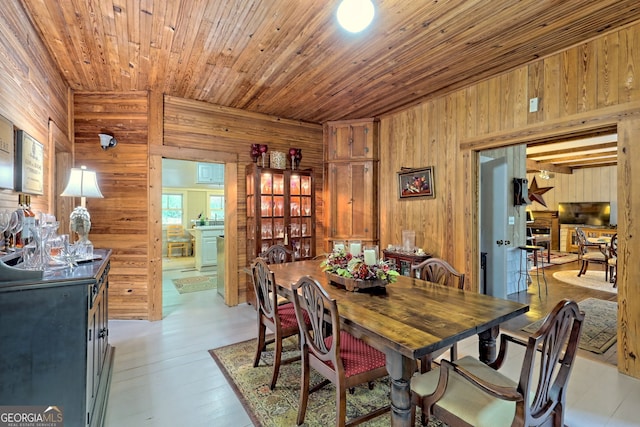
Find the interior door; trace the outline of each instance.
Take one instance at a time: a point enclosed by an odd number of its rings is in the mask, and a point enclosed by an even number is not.
[[[507,248],[509,244],[507,240],[507,213],[508,187],[507,172],[508,168],[506,158],[501,158],[484,161],[481,165],[480,188],[480,244],[481,252],[487,253],[486,280],[482,293],[505,299],[507,294]]]

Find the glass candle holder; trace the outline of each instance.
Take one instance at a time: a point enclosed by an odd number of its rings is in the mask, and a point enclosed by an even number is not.
[[[364,256],[364,263],[367,265],[373,265],[377,264],[378,258],[378,246],[376,245],[365,245],[364,248],[363,252]]]
[[[350,240],[349,243],[349,251],[352,255],[353,256],[357,256],[361,254],[362,250],[362,244],[360,240]]]
[[[345,249],[345,242],[341,240],[335,240],[333,243],[333,252],[344,251]]]

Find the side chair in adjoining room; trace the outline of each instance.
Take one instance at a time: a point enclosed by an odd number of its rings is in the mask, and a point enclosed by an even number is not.
[[[341,330],[337,303],[335,299],[331,299],[319,283],[309,276],[303,276],[292,288],[294,307],[299,326],[302,357],[302,375],[300,401],[296,425],[303,425],[310,393],[316,391],[330,383],[334,383],[336,390],[336,426],[341,427],[355,425],[383,414],[391,409],[389,404],[347,422],[346,417],[346,391],[360,384],[369,383],[370,387],[374,380],[387,376],[385,354],[370,346],[363,341],[346,332]],[[309,388],[311,367],[327,379],[310,390]],[[305,321],[304,314],[306,310],[310,319],[309,325]]]
[[[416,278],[450,287],[454,287],[463,291],[465,277],[464,273],[459,272],[443,259],[434,257],[425,260],[420,263],[411,266],[412,273]],[[425,356],[420,359],[420,369],[421,373],[430,371],[433,359],[445,352],[446,348]],[[450,354],[451,360],[457,360],[457,345],[453,344],[450,348]]]
[[[415,407],[420,406],[427,419],[431,414],[451,427],[466,426],[489,427],[528,426],[563,426],[566,404],[566,396],[569,379],[576,356],[584,316],[576,302],[565,299],[559,302],[547,316],[539,329],[525,340],[503,333],[500,337],[500,349],[497,359],[488,365],[469,355],[454,362],[443,360],[439,369],[415,376],[411,379],[412,419],[415,419]],[[498,371],[506,359],[508,343],[523,345],[525,349],[519,380],[515,382]]]
[[[267,345],[274,343],[273,372],[270,387],[273,391],[275,387],[281,364],[290,363],[300,359],[300,356],[282,360],[282,342],[285,338],[300,334],[293,304],[290,302],[279,305],[274,273],[270,270],[268,265],[264,259],[258,257],[251,266],[252,279],[256,297],[256,304],[258,331],[257,347],[253,366],[258,367],[261,356]],[[266,329],[271,330],[274,334],[273,340],[266,340]]]
[[[618,240],[617,233],[612,236],[609,246],[609,255],[608,262],[609,274],[610,282],[612,282],[614,288],[617,287],[617,250]]]
[[[580,269],[578,273],[578,277],[586,273],[589,263],[596,263],[604,266],[605,274],[605,281],[608,281],[608,272],[609,268],[608,261],[608,254],[606,250],[606,245],[601,243],[593,243],[589,242],[584,231],[579,227],[575,228],[577,243],[578,243],[579,251],[578,256],[580,264]]]

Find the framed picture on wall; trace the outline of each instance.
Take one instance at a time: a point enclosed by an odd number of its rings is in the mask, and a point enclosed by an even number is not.
[[[14,169],[15,155],[14,132],[13,125],[9,120],[2,116],[0,116],[0,188],[10,189],[14,189]]]
[[[433,174],[433,166],[428,167],[409,169],[403,169],[398,173],[399,199],[420,197],[435,198],[435,188]]]
[[[15,190],[21,192],[32,194],[40,195],[44,194],[44,148],[42,144],[21,129],[16,134],[16,163]]]

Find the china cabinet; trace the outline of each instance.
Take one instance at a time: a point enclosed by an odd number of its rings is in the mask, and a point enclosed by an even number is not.
[[[295,260],[312,259],[315,255],[315,207],[313,170],[289,170],[266,168],[260,167],[255,164],[249,164],[246,168],[247,212],[247,259],[249,263],[270,246],[276,244],[282,244],[293,251]]]
[[[354,121],[329,122],[325,130],[327,135],[327,191],[328,197],[327,216],[328,248],[332,247],[334,241],[341,240],[347,241],[355,239],[362,241],[362,244],[378,244],[378,203],[377,198],[378,162],[377,155],[378,133],[378,122],[372,119],[365,119]]]

